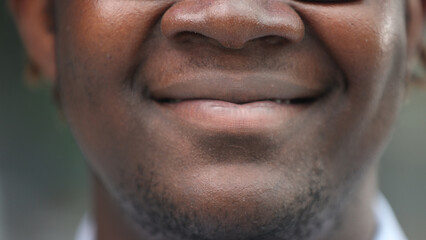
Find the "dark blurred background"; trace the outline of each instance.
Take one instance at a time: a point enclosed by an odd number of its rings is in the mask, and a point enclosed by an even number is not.
[[[88,207],[87,174],[82,157],[65,123],[57,113],[51,97],[50,88],[47,84],[40,84],[36,86],[29,85],[24,78],[25,55],[10,16],[6,8],[6,1],[0,1],[0,240],[71,240],[80,219]]]
[[[89,206],[88,179],[84,161],[64,121],[58,114],[53,103],[50,88],[47,84],[32,86],[26,82],[24,77],[25,55],[10,16],[6,9],[5,1],[1,1],[0,6],[0,240],[72,240],[77,226],[82,216]],[[381,188],[394,210],[409,239],[414,240],[426,240],[426,89],[412,89],[396,126],[394,137],[383,158],[380,179]]]

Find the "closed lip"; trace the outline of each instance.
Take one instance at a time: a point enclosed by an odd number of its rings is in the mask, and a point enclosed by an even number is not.
[[[294,104],[300,104],[312,102],[326,94],[332,86],[332,82],[325,80],[316,80],[318,81],[293,79],[282,74],[260,73],[238,74],[225,74],[204,73],[193,75],[187,78],[173,79],[161,84],[157,84],[149,88],[149,96],[155,101],[166,104],[173,104],[191,100],[215,100],[238,104],[245,104],[260,101],[271,101],[279,103]]]
[[[194,78],[173,79],[165,84],[158,85],[149,89],[150,96],[166,113],[179,121],[183,121],[198,129],[205,129],[230,133],[269,132],[284,128],[288,122],[299,116],[322,98],[330,93],[334,82],[323,80],[312,82],[294,79],[276,74],[251,74],[232,76],[221,74],[203,74]]]

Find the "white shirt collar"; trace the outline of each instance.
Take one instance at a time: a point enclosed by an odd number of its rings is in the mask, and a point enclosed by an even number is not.
[[[407,239],[400,226],[389,204],[382,194],[380,194],[377,199],[373,207],[377,220],[378,225],[377,228],[377,232],[374,240],[407,240]],[[96,240],[95,225],[91,217],[86,214],[81,222],[77,232],[75,240]]]
[[[377,223],[378,223],[376,236],[375,236],[374,240],[407,240],[407,239],[395,216],[391,207],[388,202],[381,193],[376,200],[375,205],[373,209],[377,218]]]
[[[96,238],[94,221],[93,221],[92,217],[89,216],[89,214],[85,214],[85,215],[80,223],[79,228],[78,226],[76,237],[75,235],[75,240],[95,240]]]

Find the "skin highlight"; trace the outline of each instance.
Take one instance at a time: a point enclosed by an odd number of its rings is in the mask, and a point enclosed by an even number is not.
[[[370,209],[376,193],[377,162],[389,138],[390,132],[404,95],[408,61],[415,56],[420,40],[423,16],[420,0],[380,0],[328,1],[227,0],[96,1],[88,0],[56,1],[53,17],[46,14],[46,0],[12,0],[11,5],[30,55],[55,85],[64,114],[87,160],[93,175],[95,216],[99,239],[372,239],[375,231],[374,217]],[[55,31],[49,31],[49,18],[54,20]],[[406,19],[403,8],[411,14]]]

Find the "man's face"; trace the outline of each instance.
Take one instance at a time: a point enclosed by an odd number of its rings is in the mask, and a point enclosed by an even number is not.
[[[64,112],[94,173],[137,224],[154,228],[168,234],[228,239],[248,237],[271,236],[287,238],[307,236],[332,216],[339,214],[335,204],[344,201],[346,195],[356,191],[359,180],[381,152],[403,94],[406,59],[406,28],[403,0],[309,1],[277,0],[181,0],[75,0],[56,2],[56,45],[58,88]]]

